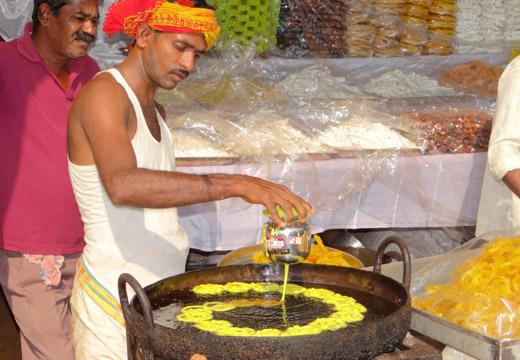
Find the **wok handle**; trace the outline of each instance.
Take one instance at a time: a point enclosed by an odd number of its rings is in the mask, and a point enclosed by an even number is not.
[[[383,259],[384,252],[388,246],[393,243],[397,245],[400,249],[403,257],[403,278],[402,283],[406,290],[409,291],[411,284],[411,265],[410,254],[407,246],[404,241],[400,238],[396,236],[389,236],[379,245],[376,254],[376,262],[373,269],[373,272],[381,274],[381,267]]]
[[[133,320],[130,312],[130,308],[126,285],[129,284],[135,292],[138,299],[141,305],[146,326],[147,326],[148,334],[153,334],[154,324],[150,301],[149,300],[143,289],[136,279],[131,275],[127,273],[120,274],[118,281],[118,290],[120,299],[120,303],[122,308],[124,317],[126,322],[127,344],[128,355],[129,360],[134,360],[135,347],[134,342],[135,344],[134,338],[130,331],[130,328],[134,328],[134,324],[130,324]],[[153,359],[146,350],[144,355],[145,359]]]

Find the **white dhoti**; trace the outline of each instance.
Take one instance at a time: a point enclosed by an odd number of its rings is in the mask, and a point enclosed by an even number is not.
[[[74,331],[73,340],[76,360],[99,360],[103,359],[120,360],[127,360],[126,328],[122,311],[118,301],[109,293],[90,275],[83,262],[79,261],[71,298],[72,318],[72,324]]]

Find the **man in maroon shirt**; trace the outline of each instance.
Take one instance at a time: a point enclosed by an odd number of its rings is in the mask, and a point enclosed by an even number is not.
[[[94,60],[86,55],[89,46],[96,37],[99,19],[98,0],[34,0],[33,22],[26,25],[24,37],[8,42],[0,42],[0,283],[20,328],[23,360],[36,359],[69,360],[74,358],[69,302],[76,263],[84,246],[83,227],[68,177],[66,136],[68,113],[73,100],[81,87],[100,70]]]

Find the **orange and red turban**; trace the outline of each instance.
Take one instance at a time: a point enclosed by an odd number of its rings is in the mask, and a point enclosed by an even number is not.
[[[192,0],[179,0],[178,2],[172,3],[162,0],[116,0],[108,9],[103,27],[103,31],[107,33],[109,36],[122,30],[131,38],[135,38],[138,26],[145,24],[153,29],[170,32],[183,33],[203,33],[207,46],[206,50],[209,50],[216,42],[220,33],[220,29],[217,23],[214,10],[202,8],[195,8]]]

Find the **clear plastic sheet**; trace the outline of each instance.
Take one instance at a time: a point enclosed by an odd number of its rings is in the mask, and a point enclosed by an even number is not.
[[[176,117],[188,111],[208,111],[203,123],[186,121],[180,125],[184,127],[196,126],[198,133],[208,129],[207,138],[216,139],[224,150],[260,161],[264,156],[273,155],[297,156],[334,155],[343,150],[375,150],[418,149],[413,133],[393,116],[372,109],[380,102],[363,98],[366,94],[356,86],[349,85],[347,77],[337,76],[341,69],[335,69],[330,65],[319,63],[287,70],[275,71],[267,64],[268,70],[263,68],[260,62],[242,52],[239,56],[223,56],[221,60],[182,83],[171,93],[160,91],[156,99],[166,107],[169,124],[177,122]]]
[[[385,122],[403,122],[406,118],[396,120],[396,116],[403,113],[429,109],[457,109],[461,107],[491,112],[495,109],[493,96],[466,96],[465,85],[446,81],[442,87],[440,81],[448,69],[465,66],[465,62],[414,63],[389,61],[381,64],[374,63],[369,67],[355,66],[349,71],[342,68],[343,62],[312,61],[305,62],[285,60],[262,61],[254,58],[254,54],[241,53],[222,53],[220,59],[179,85],[168,99],[159,96],[160,102],[165,104],[170,115],[181,114],[196,108],[225,113],[237,121],[259,110],[271,111],[289,119],[292,125],[303,126],[315,136],[331,117],[337,124],[345,114],[345,104],[354,101],[361,110],[357,109],[357,113],[376,108],[378,112],[392,114],[392,119],[387,115],[366,114],[369,118],[386,117]],[[494,88],[496,77],[490,80],[484,78],[481,84],[483,88]],[[406,127],[410,123],[405,123],[399,130],[415,132]],[[312,120],[318,114],[324,121]],[[352,113],[352,103],[348,109]],[[503,67],[489,64],[495,68]]]
[[[218,59],[201,59],[200,68],[171,92],[159,92],[157,100],[166,107],[167,121],[173,130],[196,135],[227,155],[219,156],[202,150],[195,156],[178,157],[182,171],[240,173],[260,177],[283,184],[313,204],[317,213],[309,218],[310,225],[315,229],[347,226],[364,227],[434,226],[475,225],[470,212],[478,207],[464,197],[479,192],[478,170],[481,162],[470,165],[472,157],[465,158],[466,165],[456,163],[462,159],[435,155],[431,162],[420,159],[427,130],[420,133],[406,114],[422,112],[479,112],[492,113],[496,101],[490,96],[480,96],[459,92],[450,87],[433,86],[442,73],[475,58],[466,56],[405,58],[365,59],[315,59],[257,58],[253,49],[246,53],[227,48]],[[255,241],[262,221],[261,213],[256,214],[255,207],[235,199],[229,199],[208,210],[206,205],[193,206],[187,215],[181,212],[196,248],[210,250],[236,248],[237,244],[245,245]],[[501,65],[507,63],[508,54],[479,57],[487,63]],[[229,224],[223,217],[241,219],[247,215],[251,219]],[[396,81],[383,78],[398,71],[402,74]],[[467,194],[456,192],[467,181]],[[181,136],[175,146],[187,149]],[[205,225],[217,230],[208,234]],[[380,94],[372,90],[384,89],[388,92]],[[233,227],[232,235],[226,230],[228,225]],[[352,212],[356,208],[365,213]]]
[[[436,153],[443,153],[440,144],[434,151],[424,146],[436,135],[433,131],[437,125],[432,120],[428,127],[417,128],[418,121],[411,114],[433,111],[442,114],[447,108],[455,114],[458,108],[468,109],[461,114],[466,117],[471,112],[486,113],[494,107],[494,99],[485,99],[458,92],[450,87],[433,86],[446,67],[465,62],[463,56],[459,62],[430,61],[423,57],[423,63],[402,60],[380,59],[369,66],[360,59],[358,64],[354,61],[284,59],[280,58],[258,59],[253,48],[246,52],[229,47],[220,53],[220,58],[201,63],[199,71],[194,73],[171,92],[159,91],[156,100],[165,106],[169,125],[177,141],[177,156],[182,165],[201,165],[203,157],[208,165],[233,165],[235,171],[257,176],[283,183],[301,196],[311,201],[318,211],[333,211],[347,203],[376,178],[400,172],[402,156]],[[321,179],[323,171],[315,162],[333,159],[357,159],[359,166],[354,172],[343,174],[339,185],[331,186]],[[486,151],[484,146],[479,148],[474,144],[474,149],[453,148],[452,152]],[[418,186],[413,192],[427,199],[429,189]],[[385,80],[384,76],[401,72],[399,79]],[[236,201],[237,211],[246,209],[249,205]],[[296,168],[306,175],[306,183],[294,172]],[[385,89],[389,95],[375,93],[377,89]],[[505,59],[488,59],[500,63]],[[450,118],[447,114],[444,121],[448,122]],[[419,201],[411,197],[410,202]],[[454,129],[452,137],[457,137]]]
[[[472,239],[459,247],[447,253],[431,264],[426,266],[414,274],[410,291],[413,306],[428,311],[481,333],[500,340],[520,338],[520,323],[517,318],[520,314],[520,299],[518,295],[520,288],[520,228],[488,233]]]

